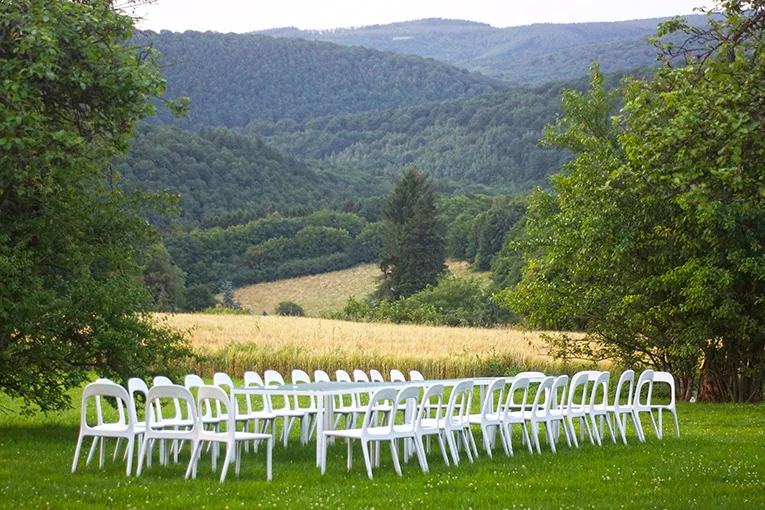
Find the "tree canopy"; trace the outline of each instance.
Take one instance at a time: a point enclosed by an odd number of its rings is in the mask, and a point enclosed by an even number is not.
[[[582,329],[589,334],[581,344],[562,337],[554,344],[558,353],[617,358],[629,364],[647,364],[679,374],[682,397],[689,397],[693,378],[701,370],[700,399],[743,401],[761,399],[765,361],[765,185],[765,63],[764,54],[765,2],[721,1],[709,15],[709,26],[699,29],[676,19],[661,26],[659,34],[683,34],[682,44],[659,44],[664,65],[652,80],[626,80],[622,98],[605,90],[596,66],[591,89],[586,95],[574,92],[564,94],[564,114],[547,132],[546,141],[572,150],[576,156],[554,180],[553,193],[538,191],[531,198],[526,242],[528,258],[523,279],[515,291],[503,293],[504,303],[525,314],[532,325]],[[685,66],[672,65],[679,55],[686,59]],[[619,99],[624,101],[620,113],[614,116]]]
[[[67,405],[66,391],[87,379],[93,373],[118,378],[143,375],[182,353],[182,336],[159,325],[145,313],[151,308],[151,295],[139,280],[141,266],[158,236],[139,213],[154,201],[142,193],[124,193],[116,188],[110,161],[127,150],[130,133],[136,121],[155,112],[151,98],[162,93],[164,84],[152,55],[124,43],[133,33],[133,19],[113,11],[110,1],[22,0],[0,4],[0,233],[0,390],[47,411]]]

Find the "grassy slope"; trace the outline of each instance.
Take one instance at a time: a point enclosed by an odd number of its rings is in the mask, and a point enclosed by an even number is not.
[[[364,264],[349,269],[327,273],[247,286],[236,290],[235,297],[240,300],[243,306],[250,309],[256,314],[264,312],[273,313],[279,302],[292,301],[302,306],[308,316],[318,317],[325,313],[341,310],[350,296],[363,297],[374,291],[381,273],[377,264]],[[487,278],[488,273],[472,273],[467,262],[451,261],[447,264],[452,272],[461,277]]]
[[[95,463],[85,468],[83,459],[76,474],[69,473],[77,434],[78,416],[76,410],[57,415],[24,418],[15,414],[14,404],[0,394],[0,405],[11,408],[12,414],[0,414],[0,507],[7,508],[245,508],[525,508],[765,508],[765,411],[762,406],[681,404],[679,408],[682,437],[678,440],[668,429],[663,440],[657,440],[651,431],[646,444],[638,444],[633,436],[628,436],[628,445],[607,443],[602,449],[586,444],[576,451],[561,444],[556,455],[543,445],[542,455],[531,455],[521,447],[516,428],[514,457],[508,458],[498,449],[491,460],[483,451],[474,465],[464,461],[458,468],[444,466],[436,447],[429,455],[430,475],[421,473],[415,460],[404,466],[402,479],[394,473],[387,445],[382,448],[382,465],[371,482],[365,475],[359,447],[355,446],[353,470],[345,472],[345,444],[339,443],[329,449],[327,474],[323,477],[315,466],[314,446],[300,447],[295,432],[287,450],[278,444],[274,451],[274,481],[266,483],[264,449],[257,454],[243,454],[241,477],[237,481],[232,470],[223,486],[210,471],[209,454],[203,454],[197,481],[183,481],[188,449],[183,450],[180,465],[161,466],[157,463],[140,478],[125,478],[123,463],[109,460],[103,471]],[[481,445],[480,433],[476,430],[476,441]]]

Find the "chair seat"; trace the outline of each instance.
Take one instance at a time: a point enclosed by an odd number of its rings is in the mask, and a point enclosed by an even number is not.
[[[192,419],[177,419],[173,418],[171,419],[164,419],[156,424],[161,428],[168,427],[191,427],[194,423]]]
[[[238,416],[237,415],[237,420],[268,420],[275,419],[277,415],[275,413],[266,411],[252,411],[254,412],[244,413]]]
[[[273,414],[276,417],[302,417],[307,413],[303,410],[293,409],[275,409],[269,414]]]
[[[477,424],[479,425],[486,422],[491,423],[499,423],[501,414],[495,413],[490,413],[485,415],[479,414],[473,414],[469,415],[469,422],[472,424]]]

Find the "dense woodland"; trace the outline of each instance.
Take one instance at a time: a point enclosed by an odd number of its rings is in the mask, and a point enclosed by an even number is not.
[[[656,65],[656,52],[646,39],[656,35],[656,25],[666,19],[654,19],[596,23],[556,24],[538,24],[518,27],[498,28],[482,23],[440,19],[426,19],[415,21],[355,28],[323,31],[305,31],[292,28],[273,29],[261,33],[279,37],[313,39],[351,46],[361,46],[433,58],[473,71],[521,84],[540,84],[556,80],[576,78],[585,74],[594,59],[598,59],[604,72],[611,72]],[[688,17],[690,22],[700,24],[706,22],[703,16],[693,15]]]
[[[167,83],[166,97],[189,96],[192,100],[189,117],[177,120],[168,112],[160,110],[154,120],[187,128],[198,128],[204,126],[244,126],[257,119],[277,120],[287,118],[300,121],[310,117],[386,109],[421,103],[482,94],[509,88],[507,83],[469,72],[435,60],[359,47],[347,47],[328,43],[275,38],[254,34],[230,34],[190,32],[176,33],[164,31],[159,34],[148,32],[134,39],[138,46],[151,46],[160,52]]]

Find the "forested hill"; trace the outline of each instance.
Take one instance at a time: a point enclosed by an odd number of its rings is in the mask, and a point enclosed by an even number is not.
[[[313,209],[337,204],[348,199],[358,200],[386,192],[388,184],[367,176],[350,173],[343,175],[311,167],[270,147],[254,137],[245,136],[224,128],[206,128],[197,133],[166,126],[142,126],[137,132],[129,154],[116,166],[123,176],[122,185],[126,190],[139,187],[148,191],[167,191],[180,194],[181,221],[187,226],[236,224],[277,211],[283,214],[300,214]]]
[[[158,34],[149,32],[136,36],[135,41],[138,46],[152,45],[162,53],[163,71],[167,79],[166,95],[170,97],[187,96],[192,99],[190,117],[178,120],[162,108],[154,120],[187,128],[206,126],[244,126],[256,119],[276,120],[286,118],[301,120],[311,117],[378,110],[467,96],[475,96],[508,88],[507,84],[430,59],[357,47],[352,48],[324,42],[285,39],[253,34],[232,34],[190,32],[178,33],[164,31]]]
[[[448,185],[451,192],[513,193],[527,191],[536,185],[546,185],[547,176],[558,171],[569,156],[564,152],[539,146],[539,140],[546,124],[552,123],[561,106],[561,88],[585,88],[587,80],[579,80],[485,95],[479,97],[418,105],[394,110],[311,119],[301,123],[285,120],[275,123],[260,121],[252,124],[247,130],[284,151],[300,158],[319,160],[336,168],[358,168],[370,175],[399,174],[402,169],[414,165]],[[615,86],[621,76],[618,72],[607,77],[608,86]]]
[[[487,24],[456,20],[430,19],[349,29],[322,31],[303,31],[293,28],[274,29],[262,32],[273,36],[327,41],[350,46],[361,46],[433,58],[495,77],[507,79],[523,84],[539,84],[551,81],[574,78],[584,75],[594,59],[598,58],[604,72],[656,65],[656,53],[646,39],[656,35],[657,24],[669,18],[652,19],[601,23],[553,24],[538,24],[518,27],[494,28]],[[701,24],[707,20],[704,16],[692,15],[687,17],[690,22]]]

